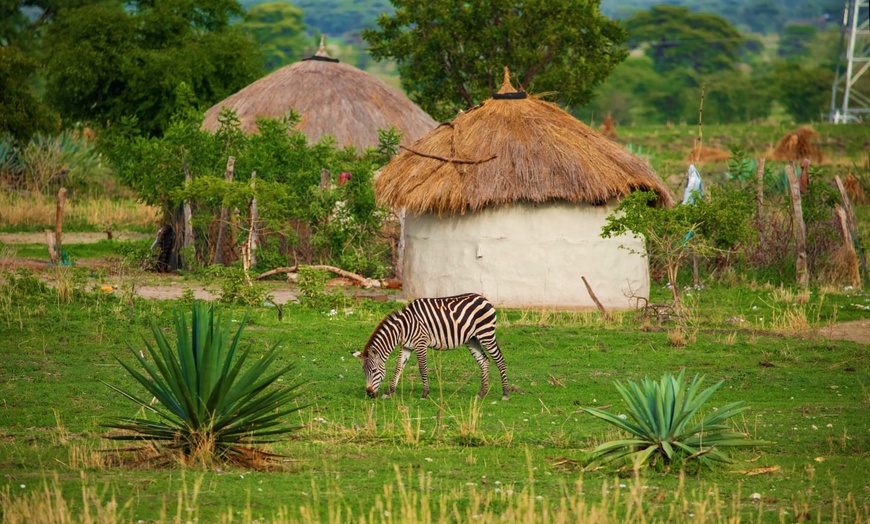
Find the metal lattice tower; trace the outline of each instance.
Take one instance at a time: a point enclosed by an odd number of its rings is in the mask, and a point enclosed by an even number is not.
[[[868,26],[868,17],[870,9],[870,0],[846,0],[843,17],[841,50],[832,91],[830,119],[836,123],[860,121],[870,115],[870,93],[862,92],[856,84],[857,80],[870,69],[870,26]],[[846,44],[845,53],[846,67],[844,73],[840,73],[840,62],[843,57],[842,43]],[[838,105],[838,94],[841,98]]]

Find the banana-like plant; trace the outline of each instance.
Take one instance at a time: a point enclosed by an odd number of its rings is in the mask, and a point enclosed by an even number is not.
[[[714,410],[701,418],[697,416],[704,404],[723,383],[723,380],[702,391],[701,387],[704,377],[696,374],[687,387],[684,369],[676,378],[666,372],[658,382],[646,377],[638,384],[628,380],[626,384],[616,381],[615,386],[627,405],[628,416],[619,416],[594,408],[583,408],[584,411],[613,425],[630,434],[629,438],[605,442],[594,449],[589,466],[625,459],[636,465],[655,465],[660,458],[668,465],[680,459],[687,461],[696,459],[707,466],[715,462],[732,462],[724,448],[767,444],[768,442],[750,439],[746,433],[735,431],[724,422],[749,408],[741,406],[742,402],[731,403]]]
[[[277,436],[299,429],[284,425],[282,418],[304,407],[294,403],[300,383],[277,388],[274,383],[293,369],[292,363],[272,372],[268,370],[280,354],[277,346],[247,367],[251,348],[240,351],[239,345],[246,318],[241,321],[235,335],[231,337],[231,318],[224,320],[222,312],[207,304],[193,303],[190,327],[185,316],[176,311],[174,318],[176,336],[175,345],[171,344],[157,323],[152,318],[151,327],[155,345],[145,340],[147,354],[129,348],[144,370],[144,374],[118,358],[121,365],[158,402],[154,405],[143,397],[110,384],[108,386],[154,415],[156,419],[145,418],[117,419],[102,426],[122,430],[126,433],[107,437],[117,440],[151,441],[172,452],[180,452],[186,460],[227,459],[250,464],[253,458],[268,456],[250,445],[274,442]]]

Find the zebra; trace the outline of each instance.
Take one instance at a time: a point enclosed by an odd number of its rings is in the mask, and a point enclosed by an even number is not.
[[[464,344],[468,347],[481,369],[481,388],[477,395],[481,399],[487,394],[489,387],[489,362],[487,352],[498,368],[501,377],[503,393],[502,400],[508,400],[508,386],[505,362],[495,336],[496,309],[483,295],[468,293],[451,297],[421,298],[412,301],[402,309],[388,314],[375,328],[362,352],[354,352],[354,356],[361,359],[366,381],[366,393],[371,398],[376,398],[378,389],[385,378],[386,361],[397,345],[401,344],[402,350],[397,362],[395,374],[384,398],[389,398],[395,391],[405,365],[413,350],[416,354],[423,384],[422,398],[426,398],[429,393],[426,359],[428,346],[438,350],[452,349]]]

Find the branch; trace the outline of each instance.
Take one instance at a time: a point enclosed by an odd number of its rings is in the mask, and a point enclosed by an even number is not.
[[[404,149],[414,154],[424,157],[451,163],[464,164],[481,164],[497,158],[497,155],[493,155],[488,158],[480,160],[474,160],[454,159],[423,153],[405,146],[400,145],[400,149]]]

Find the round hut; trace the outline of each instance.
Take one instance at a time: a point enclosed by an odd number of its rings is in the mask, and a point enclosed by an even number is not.
[[[309,143],[319,142],[324,135],[333,135],[338,146],[377,147],[379,143],[378,130],[395,128],[403,133],[402,144],[410,144],[436,127],[438,123],[402,93],[364,71],[329,57],[322,38],[319,51],[311,57],[281,68],[258,80],[210,108],[205,115],[203,128],[212,131],[219,129],[218,117],[223,107],[234,108],[241,123],[241,130],[252,133],[257,132],[255,119],[262,117],[277,118],[292,108],[302,116],[297,128],[307,136]]]
[[[638,297],[649,298],[649,273],[642,240],[630,236],[606,239],[599,237],[602,227],[622,197],[636,190],[654,190],[658,196],[657,205],[672,206],[674,198],[647,163],[552,104],[512,88],[506,68],[504,83],[496,95],[439,127],[403,150],[382,171],[376,182],[376,194],[381,202],[404,214],[402,285],[409,298],[450,295],[469,291],[483,293],[499,307],[583,309],[595,306],[583,278],[604,307],[615,309],[634,308]]]

